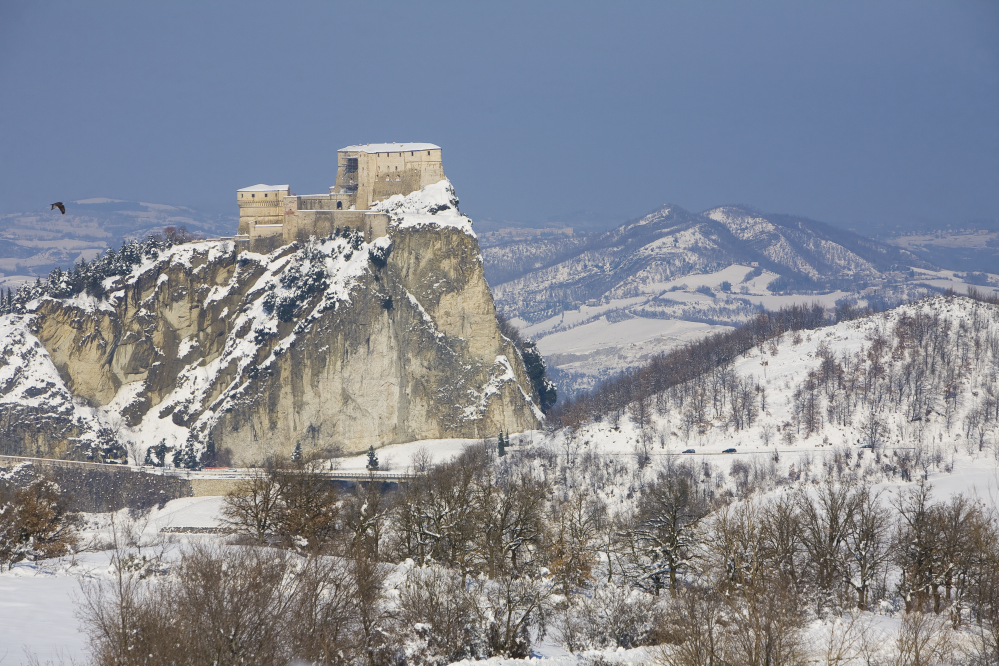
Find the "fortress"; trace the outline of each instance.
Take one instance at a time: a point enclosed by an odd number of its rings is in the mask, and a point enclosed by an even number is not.
[[[389,219],[385,213],[370,211],[371,204],[397,194],[406,195],[444,179],[440,146],[426,143],[384,143],[349,146],[338,150],[336,179],[328,194],[294,195],[288,185],[269,185],[261,184],[237,190],[237,198],[240,214],[236,240],[248,241],[253,251],[267,251],[295,241],[331,235],[337,227],[348,227],[363,230],[366,241],[387,235]]]

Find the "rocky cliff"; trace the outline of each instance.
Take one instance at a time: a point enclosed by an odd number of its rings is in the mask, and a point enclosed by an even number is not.
[[[258,461],[273,453],[289,455],[299,443],[305,452],[339,447],[348,452],[417,439],[493,437],[499,430],[520,431],[538,426],[537,398],[515,346],[500,334],[477,240],[447,180],[405,197],[395,196],[377,206],[391,217],[390,234],[366,244],[357,230],[339,229],[330,237],[291,244],[266,255],[243,250],[231,241],[193,243],[144,251],[123,274],[92,280],[83,294],[65,286],[79,275],[59,274],[22,295],[0,322],[0,453],[93,458],[117,439],[136,457],[157,443],[198,456],[207,447],[230,451],[236,465]]]

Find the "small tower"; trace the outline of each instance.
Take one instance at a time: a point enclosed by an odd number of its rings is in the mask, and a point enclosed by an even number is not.
[[[284,197],[288,196],[290,191],[289,185],[273,185],[260,184],[237,190],[237,202],[240,213],[239,218],[238,235],[249,235],[249,228],[251,224],[262,225],[282,225],[284,216]]]

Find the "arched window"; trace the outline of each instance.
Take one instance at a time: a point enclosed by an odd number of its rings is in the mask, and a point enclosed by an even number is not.
[[[342,209],[342,201],[337,201],[337,208],[338,210]]]

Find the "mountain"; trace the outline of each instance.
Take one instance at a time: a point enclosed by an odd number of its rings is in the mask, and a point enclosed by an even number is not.
[[[538,427],[537,395],[514,343],[501,335],[470,220],[448,205],[454,192],[446,182],[405,197],[393,197],[385,211],[392,218],[389,235],[366,242],[358,231],[339,227],[331,237],[287,245],[267,255],[248,251],[235,241],[190,242],[178,245],[155,239],[127,245],[72,273],[54,272],[47,280],[21,290],[0,319],[0,454],[102,459],[125,447],[135,460],[152,444],[160,461],[170,448],[185,465],[214,450],[238,464],[260,462],[270,455],[336,449],[353,452],[390,443],[443,438],[475,438]]]
[[[952,228],[910,232],[886,238],[886,242],[904,249],[929,262],[946,268],[975,273],[999,273],[999,224],[981,223],[975,226],[956,229]],[[979,275],[976,282],[989,281]]]
[[[233,234],[236,217],[211,214],[186,207],[103,198],[67,202],[65,215],[46,206],[43,210],[0,215],[0,271],[8,276],[44,277],[57,266],[67,269],[80,259],[90,260],[108,248],[117,248],[126,240],[142,239],[167,227],[186,227],[189,232],[207,238],[216,238]]]
[[[907,300],[928,290],[966,284],[952,272],[939,270],[906,250],[798,216],[766,214],[742,206],[723,206],[697,214],[669,204],[637,220],[600,234],[509,243],[482,250],[498,309],[538,343],[563,394],[571,394],[703,333],[739,324],[761,310],[817,300],[827,307],[890,304]]]

